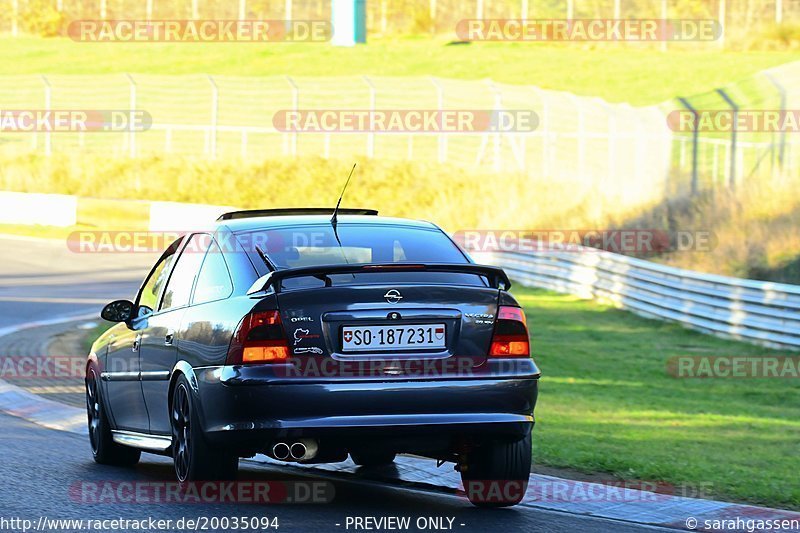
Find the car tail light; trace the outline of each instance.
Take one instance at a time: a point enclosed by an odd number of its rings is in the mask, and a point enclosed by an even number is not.
[[[520,307],[501,306],[498,311],[497,319],[491,345],[489,356],[501,358],[514,357],[530,357],[529,339],[525,314]]]
[[[289,349],[278,310],[252,312],[245,316],[237,327],[230,344],[226,364],[233,364],[276,363],[285,362],[289,359]]]

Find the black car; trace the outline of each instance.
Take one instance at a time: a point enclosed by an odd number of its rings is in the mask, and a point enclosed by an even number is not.
[[[312,463],[345,461],[348,454],[356,464],[368,467],[391,463],[397,453],[412,453],[455,463],[465,481],[517,481],[525,492],[531,464],[531,434],[539,371],[529,354],[529,339],[524,312],[508,291],[510,284],[502,269],[474,264],[446,233],[431,223],[377,216],[374,210],[341,209],[332,219],[331,210],[299,209],[232,212],[221,216],[214,225],[186,234],[168,247],[147,276],[133,302],[120,299],[104,307],[102,318],[118,323],[96,340],[87,359],[86,388],[90,441],[95,460],[101,464],[136,464],[142,451],[172,455],[179,483],[235,478],[239,458],[263,453],[281,461]],[[523,495],[519,490],[499,503],[468,492],[471,502],[481,505],[517,504]]]

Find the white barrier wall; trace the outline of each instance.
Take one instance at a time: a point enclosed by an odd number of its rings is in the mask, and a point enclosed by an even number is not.
[[[151,202],[150,207],[149,231],[191,231],[204,228],[213,223],[223,213],[237,210],[237,208],[226,206],[220,206],[200,204],[194,204],[171,202]]]
[[[53,194],[25,193],[0,191],[0,223],[7,224],[42,225],[65,227],[75,225],[77,220],[77,197],[73,196]]]
[[[608,301],[619,307],[647,316],[679,322],[687,326],[714,334],[781,348],[800,350],[800,285],[756,281],[708,274],[677,268],[590,248],[586,251],[526,253],[510,252],[470,253],[475,261],[502,267],[512,279],[525,286],[532,286]]]

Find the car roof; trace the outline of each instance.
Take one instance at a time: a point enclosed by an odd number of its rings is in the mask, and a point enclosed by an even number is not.
[[[327,215],[289,215],[287,216],[253,217],[219,221],[217,225],[224,225],[234,233],[299,226],[318,225],[329,225],[331,216]],[[425,229],[440,229],[435,225],[429,222],[402,218],[371,216],[373,215],[338,215],[337,220],[338,224],[356,224],[368,226],[401,226]]]

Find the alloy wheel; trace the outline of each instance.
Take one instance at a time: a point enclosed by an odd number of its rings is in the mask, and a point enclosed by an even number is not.
[[[100,436],[101,412],[101,406],[98,393],[96,374],[94,370],[90,368],[86,381],[86,400],[88,427],[90,442],[94,454],[98,453]]]
[[[176,474],[179,481],[183,482],[188,478],[191,458],[191,416],[188,392],[182,383],[178,385],[175,393],[172,408],[173,446],[173,452]]]

